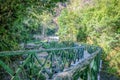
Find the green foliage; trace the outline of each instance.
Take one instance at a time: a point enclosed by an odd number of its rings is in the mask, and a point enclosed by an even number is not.
[[[44,28],[48,27],[53,26],[52,22],[52,17],[54,13],[54,8],[56,3],[61,1],[62,2],[67,1],[65,0],[36,0],[11,0],[0,0],[0,6],[1,4],[0,11],[0,43],[0,51],[9,50],[14,50],[19,49],[19,43],[24,42],[25,42],[31,39],[33,34],[42,34],[43,28],[46,27]]]
[[[87,26],[87,31],[88,35],[91,39],[93,43],[97,44],[104,48],[105,52],[105,57],[103,59],[108,61],[109,63],[107,71],[108,70],[110,73],[119,73],[120,69],[118,66],[119,65],[119,61],[116,61],[113,57],[114,57],[116,56],[114,55],[119,55],[120,53],[119,48],[120,50],[120,37],[119,39],[120,35],[119,33],[120,27],[120,11],[119,13],[120,5],[119,6],[120,1],[118,0],[112,0],[110,1],[106,0],[102,0],[99,2],[98,0],[94,6],[90,7],[90,5],[86,6],[90,8],[87,8],[85,7],[82,14],[84,15],[82,16],[81,16],[83,21],[84,21],[85,26]],[[119,57],[116,57],[119,60],[120,60]],[[112,69],[109,68],[110,67],[112,67]],[[111,57],[112,59],[111,61]],[[116,72],[115,71],[116,69]]]
[[[120,75],[120,66],[119,68],[120,59],[118,55],[120,55],[120,4],[120,0],[88,0],[90,1],[75,0],[73,3],[73,0],[70,0],[70,3],[65,10],[63,10],[59,18],[58,17],[58,21],[60,28],[58,34],[59,34],[61,39],[73,40],[74,41],[84,42],[86,41],[87,43],[100,45],[104,50],[105,52],[102,57],[105,62],[106,60],[108,64],[109,63],[107,71],[111,73],[114,71],[117,71],[113,73],[119,75]],[[117,58],[116,56],[117,54]]]
[[[58,19],[58,23],[60,27],[58,33],[59,36],[61,40],[65,41],[69,40],[67,41],[76,41],[76,34],[78,33],[77,29],[79,29],[79,25],[76,23],[79,22],[80,18],[79,20],[79,16],[76,15],[78,14],[72,11],[68,11],[66,8],[65,11],[64,9]]]
[[[42,47],[46,49],[55,48],[60,48],[71,47],[75,47],[74,43],[69,41],[65,41],[59,42],[51,41],[53,42],[44,42],[42,43]]]
[[[87,38],[87,33],[84,31],[87,31],[83,28],[79,28],[79,30],[77,34],[77,41],[79,42],[83,41],[81,42],[86,42]]]
[[[56,29],[54,28],[49,28],[46,30],[46,34],[49,36],[53,36],[51,35],[55,34]]]
[[[10,74],[12,76],[14,73],[10,67],[9,69],[9,66],[4,63],[4,62],[0,60],[0,68],[1,66],[5,69],[3,70],[7,70],[5,71]]]

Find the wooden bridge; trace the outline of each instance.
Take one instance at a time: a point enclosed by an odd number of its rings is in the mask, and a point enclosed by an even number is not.
[[[0,75],[1,80],[98,80],[99,71],[100,63],[100,54],[102,53],[102,49],[100,47],[88,45],[79,45],[81,46],[64,47],[58,48],[40,49],[24,50],[14,51],[10,51],[0,52]]]

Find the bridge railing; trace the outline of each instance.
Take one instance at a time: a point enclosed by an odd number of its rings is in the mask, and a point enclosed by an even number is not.
[[[93,50],[91,46],[90,48],[85,48],[85,46],[78,46],[76,47],[56,48],[39,50],[28,50],[12,51],[0,52],[0,70],[1,80],[49,80],[47,79],[56,80],[67,80],[69,79],[72,80],[77,80],[78,78],[82,78],[85,80],[86,75],[88,79],[90,76],[91,78],[90,80],[96,80],[96,73],[98,72],[100,56],[99,54],[101,49],[97,48],[93,51],[95,52],[91,51]],[[86,54],[86,49],[87,49],[88,52],[92,52],[94,53],[89,54],[89,56],[85,58],[84,58]],[[69,78],[67,79],[66,78],[67,76],[68,78],[68,74],[70,74]],[[63,75],[64,74],[64,78],[63,76],[61,76],[61,73]],[[93,79],[92,79],[91,75],[93,75]],[[66,75],[63,73],[68,73]],[[78,74],[79,72],[79,76]]]
[[[101,55],[100,54],[102,53],[102,49],[100,48],[99,47],[96,51],[89,55],[88,55],[85,51],[84,54],[85,56],[87,54],[88,56],[81,59],[76,65],[77,66],[73,66],[67,69],[67,70],[57,74],[57,75],[54,80],[99,80],[99,76],[98,78],[99,74],[100,61],[100,57]]]

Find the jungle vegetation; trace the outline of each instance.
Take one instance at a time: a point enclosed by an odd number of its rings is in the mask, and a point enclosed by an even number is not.
[[[76,42],[93,44],[101,46],[104,50],[104,54],[102,54],[103,64],[105,72],[112,73],[110,74],[119,75],[120,77],[120,0],[70,0],[69,5],[64,9],[62,11],[59,17],[58,18],[59,29],[58,34],[59,35],[61,40],[68,40]]]
[[[104,71],[115,75],[120,76],[120,0],[0,0],[0,51],[5,51],[16,50],[20,49],[19,43],[25,42],[31,40],[33,35],[31,34],[37,34],[41,35],[43,34],[45,35],[55,33],[60,37],[60,41],[69,41],[81,43],[86,43],[98,45],[103,48],[104,52],[102,55],[103,62],[105,67]],[[65,6],[57,17],[56,20],[57,26],[59,27],[58,32],[55,32],[56,28],[56,24],[54,23],[53,18],[57,16],[56,15],[57,4],[61,2],[65,4],[68,6]],[[48,29],[46,30],[44,32],[44,29]]]

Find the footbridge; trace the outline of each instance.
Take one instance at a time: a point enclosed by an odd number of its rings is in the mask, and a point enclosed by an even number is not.
[[[43,49],[32,49],[26,50],[12,51],[8,51],[0,52],[0,76],[1,80],[98,80],[100,64],[100,58],[102,51],[102,49],[101,48],[97,46],[87,45],[79,45],[75,46],[65,47],[56,48],[58,47]]]

